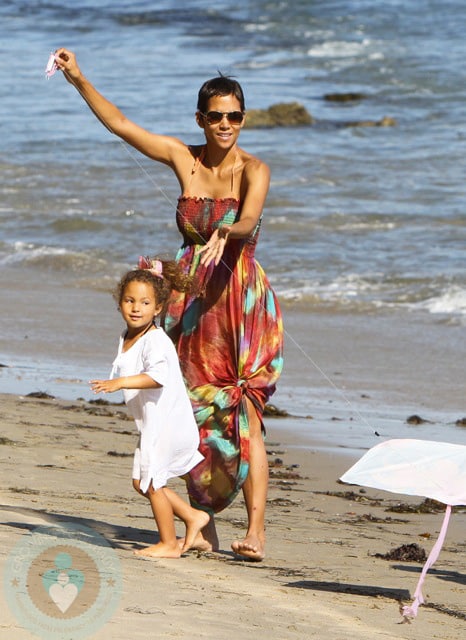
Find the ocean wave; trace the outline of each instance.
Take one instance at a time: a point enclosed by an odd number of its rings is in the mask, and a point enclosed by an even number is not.
[[[359,42],[355,41],[342,41],[336,40],[323,42],[308,49],[308,56],[319,58],[351,58],[365,56],[372,43],[370,39],[366,38]]]
[[[466,289],[456,285],[454,285],[439,294],[412,306],[415,308],[423,309],[433,314],[463,315],[466,316]]]
[[[84,218],[74,214],[81,214],[81,211],[77,210],[77,211],[68,210],[65,217],[60,218],[53,221],[50,226],[56,234],[63,234],[73,232],[86,232],[95,233],[106,229],[106,223],[89,217]]]
[[[381,274],[372,274],[370,278],[356,274],[342,275],[329,282],[324,282],[319,279],[303,281],[299,287],[294,284],[274,284],[277,294],[286,303],[291,303],[300,306],[312,305],[315,309],[319,307],[356,311],[374,311],[386,309],[394,309],[410,311],[422,311],[434,314],[442,314],[449,317],[466,317],[466,288],[456,285],[447,285],[420,280],[394,279],[387,279]]]
[[[233,13],[227,10],[223,11],[221,6],[213,8],[209,3],[204,6],[189,6],[140,10],[119,12],[114,13],[113,18],[117,23],[125,27],[144,26],[172,26],[196,29],[199,35],[205,36],[210,32],[220,36],[224,35],[226,30],[232,29],[243,23],[238,13]]]
[[[356,301],[360,302],[367,301],[369,294],[374,295],[380,295],[380,286],[376,283],[371,283],[370,281],[355,274],[341,276],[330,282],[323,282],[317,279],[312,281],[304,281],[301,286],[290,286],[286,287],[276,286],[276,290],[279,296],[287,301],[300,302],[304,303],[309,302],[321,304],[332,303],[330,304],[338,303],[345,306]],[[363,295],[366,300],[362,300]]]
[[[6,247],[2,245],[2,251],[3,255],[0,255],[0,265],[4,267],[32,267],[46,271],[51,270],[58,272],[68,272],[75,273],[103,271],[108,270],[108,261],[90,254],[82,252],[72,251],[62,247],[53,247],[42,245],[39,246],[31,243],[18,242],[14,244],[13,251],[8,251]]]
[[[305,228],[312,231],[352,232],[391,231],[406,223],[398,217],[386,215],[359,215],[333,214],[321,217],[310,217],[305,213],[300,217],[297,215],[267,215],[266,220],[267,224],[273,226],[283,226],[292,229],[298,229]],[[277,202],[273,206],[281,210],[285,207],[292,207],[291,203]]]

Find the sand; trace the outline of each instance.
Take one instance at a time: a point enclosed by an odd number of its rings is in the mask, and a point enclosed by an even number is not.
[[[301,439],[302,419],[267,417],[267,445],[271,474],[267,514],[267,556],[261,564],[240,560],[230,551],[230,542],[244,533],[245,511],[242,496],[216,518],[221,547],[218,553],[187,552],[181,559],[142,559],[132,552],[157,540],[148,502],[133,491],[130,479],[136,428],[121,405],[100,406],[83,401],[45,399],[6,394],[1,397],[1,499],[0,556],[3,575],[13,549],[29,531],[42,524],[79,523],[105,536],[119,557],[122,582],[121,598],[112,617],[89,637],[97,639],[175,638],[260,639],[416,639],[437,638],[444,640],[464,638],[466,627],[466,576],[465,509],[455,509],[444,549],[428,575],[423,592],[427,601],[412,624],[401,624],[400,603],[410,603],[423,563],[381,559],[374,554],[385,554],[402,545],[415,543],[428,553],[440,529],[443,513],[396,512],[388,510],[398,505],[419,506],[424,500],[339,484],[338,478],[363,452],[327,449],[312,445],[312,435]],[[3,600],[0,637],[15,640],[36,637],[24,629]],[[173,485],[185,496],[183,482],[176,480]],[[318,434],[320,426],[314,421],[311,428]]]

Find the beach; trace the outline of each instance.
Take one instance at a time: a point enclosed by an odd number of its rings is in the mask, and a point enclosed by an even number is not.
[[[151,637],[164,638],[255,638],[424,639],[458,640],[464,636],[465,622],[466,569],[464,533],[466,513],[461,507],[454,510],[445,545],[435,566],[428,572],[423,591],[426,601],[411,624],[401,624],[400,603],[409,604],[423,563],[377,558],[405,545],[416,544],[428,554],[439,532],[443,516],[442,506],[430,513],[410,512],[409,507],[418,508],[425,499],[344,485],[337,481],[362,452],[323,449],[308,436],[304,439],[294,424],[305,419],[288,416],[266,418],[268,456],[271,476],[267,510],[267,556],[261,564],[238,559],[230,550],[230,542],[243,534],[246,521],[242,496],[216,517],[221,549],[216,553],[187,552],[178,560],[149,560],[134,556],[133,551],[157,539],[148,503],[133,491],[130,480],[135,428],[123,405],[4,394],[1,398],[2,413],[0,546],[2,574],[12,551],[24,535],[41,525],[83,525],[105,537],[119,558],[122,584],[120,600],[111,618],[91,636],[97,640]],[[0,636],[12,640],[36,637],[18,622],[3,601]],[[183,481],[177,479],[173,485],[184,495]],[[315,424],[314,433],[329,426]]]
[[[6,57],[0,71],[4,92],[0,112],[4,124],[0,218],[0,409],[0,568],[2,576],[0,639],[25,640],[41,635],[18,604],[35,565],[20,564],[50,531],[62,531],[77,543],[83,531],[106,564],[108,605],[99,617],[61,634],[61,614],[54,599],[45,604],[42,580],[34,577],[35,593],[55,627],[41,634],[47,640],[162,638],[357,639],[455,640],[464,637],[466,621],[465,509],[455,508],[444,547],[424,583],[425,604],[412,624],[402,623],[400,603],[409,604],[423,565],[391,552],[411,543],[428,554],[439,534],[444,510],[419,498],[340,484],[338,478],[372,446],[391,438],[414,438],[465,445],[466,282],[464,264],[466,236],[464,162],[466,134],[464,68],[464,2],[432,0],[425,12],[412,0],[374,4],[355,1],[272,3],[268,1],[166,2],[157,7],[146,0],[33,4],[12,0],[0,6],[0,29]],[[247,110],[264,110],[281,102],[300,104],[315,120],[310,126],[244,128],[240,146],[271,166],[271,182],[256,252],[283,310],[285,333],[284,370],[271,401],[280,414],[264,416],[271,478],[267,512],[267,556],[260,564],[234,557],[229,543],[245,534],[246,516],[242,496],[218,516],[219,553],[187,552],[180,560],[147,560],[132,554],[157,539],[148,503],[130,487],[136,429],[119,397],[93,397],[88,380],[108,377],[123,323],[111,293],[121,275],[136,265],[139,255],[175,255],[182,241],[175,220],[179,184],[169,170],[136,153],[104,129],[60,73],[46,81],[44,69],[50,53],[63,45],[75,51],[87,77],[130,118],[151,130],[197,145],[203,138],[195,118],[197,92],[204,81],[220,72],[238,78],[246,92]],[[70,582],[80,594],[63,614],[65,623],[79,606],[102,604],[90,587],[98,583],[92,563]],[[39,555],[47,573],[57,558]],[[185,495],[182,479],[172,483]],[[377,126],[387,116],[392,126]]]

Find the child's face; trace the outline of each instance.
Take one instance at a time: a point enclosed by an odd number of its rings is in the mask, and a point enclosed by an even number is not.
[[[136,332],[140,329],[144,329],[162,310],[162,305],[158,304],[156,301],[153,287],[149,283],[134,281],[128,284],[125,289],[120,304],[120,311],[127,325],[128,329],[133,330]]]

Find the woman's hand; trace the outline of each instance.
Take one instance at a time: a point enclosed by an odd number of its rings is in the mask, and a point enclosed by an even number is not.
[[[81,71],[77,63],[75,54],[72,52],[64,48],[58,48],[55,53],[55,58],[57,66],[64,74],[66,78],[69,82],[73,84],[75,80],[76,80],[82,76]]]
[[[201,265],[209,265],[213,260],[216,266],[218,265],[222,257],[228,237],[231,230],[231,226],[225,225],[216,229],[206,244],[197,250],[197,254],[204,254],[201,258]]]

